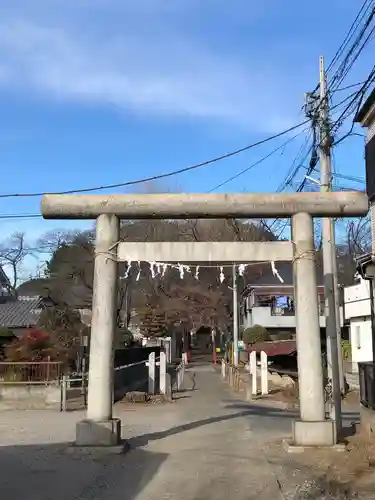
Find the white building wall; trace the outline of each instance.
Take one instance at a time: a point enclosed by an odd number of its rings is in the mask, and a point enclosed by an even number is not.
[[[256,324],[260,325],[266,328],[295,328],[296,326],[295,315],[272,315],[272,311],[271,307],[253,307],[246,315],[243,319],[243,325],[245,329],[252,326]],[[325,316],[320,316],[319,320],[321,328],[325,327]],[[344,319],[343,316],[343,309],[344,308],[340,307],[341,319],[341,326],[343,326]]]
[[[370,300],[369,281],[361,279],[359,283],[344,288],[344,307],[345,319],[349,319],[353,318],[358,317],[370,316],[371,313],[370,308]]]
[[[371,361],[372,359],[372,342],[371,319],[368,315],[367,317],[353,318],[350,321],[350,335],[352,363],[352,372],[358,372],[358,362]]]
[[[352,369],[353,372],[358,372],[358,362],[368,361],[372,361],[372,340],[371,317],[370,296],[369,281],[361,279],[354,285],[344,288],[344,310],[345,318],[349,323],[349,330],[351,347]]]

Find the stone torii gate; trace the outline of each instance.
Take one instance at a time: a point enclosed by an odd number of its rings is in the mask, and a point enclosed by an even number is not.
[[[42,200],[42,214],[45,219],[96,219],[96,239],[92,312],[87,419],[77,424],[76,433],[76,444],[80,446],[119,446],[121,437],[121,422],[112,416],[113,360],[113,345],[115,328],[116,306],[117,262],[129,260],[139,260],[173,262],[200,262],[205,261],[233,263],[256,261],[292,261],[294,266],[295,286],[296,321],[300,406],[300,418],[293,423],[292,444],[299,446],[330,446],[336,444],[336,433],[333,421],[325,418],[323,379],[321,353],[317,287],[316,283],[313,217],[340,217],[363,216],[368,212],[368,200],[366,195],[358,192],[339,192],[335,193],[259,194],[157,194],[135,195],[45,195]],[[238,218],[242,219],[269,218],[274,217],[292,217],[292,241],[274,242],[230,242],[226,243],[200,242],[146,243],[120,242],[119,219],[153,219]]]

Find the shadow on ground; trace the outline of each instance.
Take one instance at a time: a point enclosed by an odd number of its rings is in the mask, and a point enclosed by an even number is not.
[[[6,446],[0,447],[0,500],[64,500],[68,499],[97,500],[134,499],[146,486],[152,479],[168,456],[167,454],[155,453],[139,449],[127,452],[128,454],[97,457],[93,456],[67,453],[68,444],[59,444]]]
[[[286,432],[291,428],[291,420],[295,419],[299,417],[299,413],[295,411],[283,410],[275,408],[249,404],[228,400],[227,409],[235,411],[227,414],[190,422],[176,426],[166,430],[145,434],[131,438],[127,441],[132,449],[145,446],[150,442],[163,439],[177,434],[185,432],[204,426],[219,422],[245,417],[260,417],[257,419],[252,419],[252,427],[259,427],[267,429],[273,429]],[[359,414],[355,413],[346,413],[343,419],[346,426],[357,420]],[[274,421],[278,420],[278,424]]]
[[[264,417],[266,416],[276,418],[284,417],[289,418],[295,418],[295,415],[289,415],[288,413],[275,409],[246,405],[243,410],[227,414],[190,422],[176,426],[166,430],[142,435],[128,439],[128,444],[133,448],[145,446],[151,441],[163,439],[177,434],[195,429],[203,426],[234,419],[249,416],[259,416]],[[228,405],[228,408],[235,409],[239,409],[242,407],[235,405]]]

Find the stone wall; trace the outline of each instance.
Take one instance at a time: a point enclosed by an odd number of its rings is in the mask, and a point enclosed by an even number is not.
[[[56,408],[60,408],[60,402],[61,394],[59,385],[12,384],[0,384],[0,409],[33,409]]]

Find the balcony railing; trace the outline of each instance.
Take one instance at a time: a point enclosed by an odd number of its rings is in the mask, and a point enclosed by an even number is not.
[[[362,405],[375,411],[375,363],[372,361],[368,362],[358,362],[359,373],[360,395],[360,401]]]
[[[284,308],[269,305],[268,307],[271,307],[271,315],[274,316],[295,316],[295,308],[293,307],[287,308],[289,307],[282,307]],[[325,307],[324,303],[319,303],[319,314],[320,316],[324,316],[325,312]],[[261,307],[264,306],[262,303]]]

